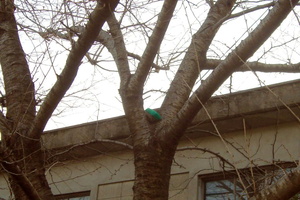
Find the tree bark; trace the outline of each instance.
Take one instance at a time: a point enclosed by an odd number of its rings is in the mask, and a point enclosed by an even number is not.
[[[121,93],[126,115],[130,129],[133,135],[134,147],[135,169],[134,200],[147,199],[168,199],[167,193],[169,184],[170,172],[173,156],[178,142],[191,121],[214,92],[235,70],[246,62],[260,46],[264,42],[269,38],[272,33],[286,17],[297,1],[290,1],[280,0],[256,29],[217,67],[209,78],[196,90],[195,94],[189,98],[190,93],[195,81],[206,62],[206,52],[215,34],[223,21],[230,13],[234,1],[219,0],[211,9],[207,20],[198,32],[194,35],[192,43],[171,85],[161,109],[163,120],[153,124],[147,121],[142,109],[142,98],[140,93],[126,88]],[[140,84],[144,84],[142,80]]]
[[[2,113],[0,126],[2,138],[0,150],[0,164],[8,175],[11,187],[15,198],[19,200],[55,200],[45,176],[45,162],[41,144],[41,135],[46,124],[54,110],[72,83],[76,76],[77,71],[83,57],[92,45],[98,35],[101,28],[112,11],[118,5],[118,0],[102,3],[98,3],[94,11],[91,16],[84,33],[74,46],[67,60],[65,68],[43,103],[36,116],[36,107],[34,86],[27,61],[19,39],[16,21],[14,15],[14,8],[13,1],[9,0],[0,0],[0,61],[2,69],[5,87],[5,97],[7,109],[6,116]]]
[[[189,97],[191,93],[193,87],[201,71],[205,68],[206,64],[206,54],[209,47],[215,36],[225,19],[229,16],[234,5],[236,1],[234,0],[218,0],[211,8],[206,19],[203,24],[197,32],[193,35],[191,43],[188,49],[171,84],[168,92],[166,96],[162,105],[162,115],[170,120],[176,116],[178,112],[182,107]]]
[[[196,89],[194,93],[180,110],[175,120],[174,127],[170,126],[171,129],[181,130],[179,129],[185,130],[186,126],[190,123],[195,116],[207,101],[212,95],[229,76],[238,68],[244,64],[271,35],[278,27],[291,11],[298,1],[296,0],[287,1],[283,0],[279,0],[268,14],[260,23],[249,35],[249,36],[238,45],[237,48],[230,53],[223,62],[218,65],[218,66],[207,79],[203,81],[201,85]],[[179,131],[179,134],[182,134],[182,131]]]
[[[296,169],[291,172],[287,174],[271,186],[264,189],[258,194],[250,198],[250,200],[288,200],[297,194],[300,190],[300,169],[298,166]]]
[[[176,6],[177,0],[166,0],[152,34],[135,73],[131,74],[128,62],[128,56],[118,22],[113,15],[109,21],[110,31],[114,44],[113,55],[116,61],[121,81],[120,91],[127,120],[132,134],[135,163],[134,200],[141,200],[153,199],[164,200],[168,199],[168,195],[171,167],[175,151],[180,138],[194,117],[223,81],[243,64],[271,34],[290,11],[297,1],[293,0],[280,0],[274,4],[275,8],[269,12],[272,16],[261,22],[262,26],[257,29],[231,54],[223,61],[211,65],[216,65],[212,74],[196,91],[194,95],[190,96],[192,89],[201,71],[212,63],[207,62],[206,53],[215,35],[224,21],[232,16],[231,12],[236,0],[219,0],[212,5],[207,18],[199,30],[193,36],[191,44],[170,87],[161,109],[162,121],[149,121],[143,108],[143,88],[152,66],[155,57],[159,49]],[[14,7],[12,0],[0,0],[0,60],[4,78],[7,104],[7,112],[5,118],[3,113],[0,113],[0,127],[3,137],[0,150],[1,156],[0,163],[7,172],[16,198],[21,200],[54,199],[45,176],[45,167],[41,147],[40,138],[43,130],[52,113],[67,91],[75,78],[82,59],[98,36],[102,26],[118,3],[118,1],[98,1],[97,7],[92,13],[84,31],[72,49],[62,72],[36,115],[34,87],[27,62],[18,37],[16,22],[13,15]],[[297,185],[300,179],[295,176],[286,181]],[[273,196],[265,197],[262,191],[260,198],[274,198]]]
[[[173,145],[173,148],[164,148],[167,146],[161,144],[157,137],[155,137],[155,125],[150,123],[147,119],[143,106],[143,88],[145,80],[148,75],[157,52],[163,39],[176,6],[177,0],[165,0],[156,25],[150,38],[146,48],[141,58],[141,61],[135,74],[130,73],[126,48],[120,29],[115,19],[113,18],[108,21],[113,39],[115,44],[116,61],[121,81],[120,92],[126,116],[133,138],[134,160],[135,168],[134,199],[137,200],[150,200],[154,199],[161,200],[168,199],[168,193],[171,165],[175,150],[176,144]]]
[[[68,57],[65,65],[63,70],[60,75],[58,75],[56,82],[47,95],[37,114],[37,116],[35,119],[34,126],[30,134],[34,137],[38,136],[45,127],[47,122],[51,116],[57,106],[68,90],[71,86],[73,82],[76,77],[82,59],[86,54],[93,44],[107,19],[111,15],[113,10],[115,9],[119,2],[119,0],[113,0],[108,3],[106,1],[102,3],[97,3],[97,4],[93,12],[89,15],[89,20],[83,33],[78,40],[74,45]]]
[[[43,162],[41,162],[42,158],[41,146],[39,138],[30,138],[29,133],[32,127],[32,123],[35,117],[35,94],[34,87],[27,62],[18,36],[18,32],[14,15],[14,6],[12,1],[0,1],[0,8],[1,14],[0,19],[0,60],[4,79],[7,111],[6,113],[5,126],[1,126],[2,137],[1,148],[2,155],[1,164],[8,174],[10,182],[15,198],[23,200],[48,199],[54,199],[47,181],[45,177],[45,167]]]
[[[134,160],[135,168],[135,180],[133,189],[134,193],[134,200],[164,200],[168,199],[169,185],[171,171],[171,167],[174,154],[174,152],[171,152],[167,149],[160,149],[159,145],[150,143],[148,147],[134,149],[135,161]],[[154,143],[159,141],[153,141]]]

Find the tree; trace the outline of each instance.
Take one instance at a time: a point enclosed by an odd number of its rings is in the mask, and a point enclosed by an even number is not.
[[[293,9],[299,1],[293,0],[281,0],[255,6],[241,12],[236,12],[237,8],[247,2],[228,0],[207,1],[210,6],[207,16],[198,30],[193,34],[190,44],[182,57],[177,71],[164,98],[163,102],[158,112],[162,118],[161,120],[151,120],[145,112],[144,103],[144,86],[152,69],[158,70],[170,68],[154,64],[154,60],[159,58],[159,51],[175,11],[178,0],[168,0],[164,1],[147,41],[142,56],[129,52],[120,26],[127,23],[123,18],[129,12],[134,12],[133,1],[104,1],[90,2],[94,7],[90,15],[85,2],[82,7],[75,3],[80,12],[82,8],[85,16],[89,14],[85,27],[74,22],[73,26],[65,24],[62,19],[60,28],[44,28],[44,30],[32,30],[45,40],[53,38],[58,38],[70,41],[71,45],[66,62],[53,87],[49,90],[41,104],[36,99],[36,91],[33,77],[19,38],[17,26],[26,29],[31,28],[16,22],[14,15],[15,6],[11,0],[0,0],[0,60],[2,69],[5,92],[3,99],[5,106],[0,116],[0,125],[2,138],[0,151],[1,157],[1,165],[8,175],[13,192],[17,199],[54,199],[49,186],[45,177],[45,167],[40,142],[43,131],[52,114],[72,84],[84,57],[94,65],[98,63],[91,58],[93,43],[98,42],[105,46],[113,58],[120,78],[120,87],[119,91],[127,120],[132,134],[135,170],[134,199],[167,199],[171,166],[178,142],[190,123],[205,103],[221,85],[226,80],[237,70],[257,70],[261,69],[275,71],[299,71],[299,64],[287,65],[271,65],[247,61],[271,35],[288,15],[292,11],[297,15]],[[208,51],[216,35],[227,20],[241,16],[260,9],[271,9],[268,13],[239,45],[222,60],[216,60],[208,59]],[[201,72],[206,69],[213,69],[212,73],[198,86],[197,81]],[[124,8],[124,12],[117,16],[113,12],[118,4]],[[289,195],[296,194],[299,190],[295,185],[290,188]],[[66,6],[65,14],[70,13],[72,19],[76,18],[70,7]],[[130,57],[139,61],[133,70]],[[282,194],[285,189],[280,187],[275,191],[276,195]],[[107,22],[110,31],[104,31],[104,23]],[[52,10],[57,9],[59,15],[61,8],[52,6]],[[295,177],[300,176],[299,172],[295,170]],[[281,199],[289,199],[285,194]],[[268,196],[263,199],[274,199]],[[294,182],[299,184],[299,179]],[[146,25],[141,27],[147,29]],[[290,178],[284,181],[289,182]]]

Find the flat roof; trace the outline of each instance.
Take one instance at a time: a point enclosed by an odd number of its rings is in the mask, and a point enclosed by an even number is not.
[[[247,130],[248,129],[295,121],[299,121],[300,111],[300,79],[291,81],[243,91],[212,97],[205,105],[205,110],[203,109],[199,112],[187,130],[185,134],[191,137],[203,137],[209,135],[215,131],[212,121],[214,122],[222,134],[244,129],[243,119],[245,122]],[[130,147],[125,144],[131,144],[130,132],[124,115],[117,117],[91,122],[44,132],[42,138],[45,151],[61,155],[59,159],[63,160],[68,159],[97,155],[100,153],[123,150]],[[121,142],[126,145],[120,145]]]

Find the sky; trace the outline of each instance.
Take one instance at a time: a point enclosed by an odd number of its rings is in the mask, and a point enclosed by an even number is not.
[[[93,47],[91,52],[96,52],[90,57],[99,59],[98,66],[91,65],[85,59],[71,88],[47,124],[46,130],[59,128],[117,116],[124,114],[118,90],[119,84],[118,74],[114,72],[116,68],[108,52],[98,44]],[[43,99],[45,95],[56,79],[56,74],[59,74],[63,67],[70,48],[70,42],[53,37],[46,40],[39,34],[49,28],[58,29],[64,33],[64,26],[72,24],[81,25],[86,22],[80,17],[84,11],[77,8],[75,4],[70,3],[68,9],[56,6],[57,8],[66,11],[63,15],[53,12],[39,16],[39,11],[35,16],[29,13],[21,12],[17,15],[18,23],[28,25],[25,32],[20,32],[21,41],[33,74],[39,98]],[[157,73],[150,73],[145,86],[145,108],[158,108],[163,100],[161,92],[146,92],[151,90],[167,92],[169,85],[184,54],[183,53],[190,43],[192,34],[201,26],[209,8],[204,0],[197,4],[189,4],[185,1],[179,1],[165,39],[160,48],[159,56],[156,60],[157,64],[162,65],[171,61],[170,70]],[[292,14],[285,21],[280,28],[254,55],[250,60],[271,63],[295,63],[300,62],[299,39],[300,32],[299,23]],[[128,51],[141,55],[148,40],[146,36],[151,34],[151,29],[155,24],[156,17],[161,7],[161,2],[153,3],[147,6],[141,5],[144,1],[140,1],[135,3],[136,9],[123,16],[122,30]],[[267,8],[239,18],[227,21],[219,31],[208,52],[208,58],[224,59],[239,43],[243,39],[253,30],[263,17],[269,12]],[[255,74],[251,72],[243,73],[238,72],[232,76],[232,87],[228,79],[215,94],[219,95],[261,86],[299,78],[299,74],[267,73],[259,73]],[[137,65],[137,61],[130,60],[133,72]],[[45,14],[45,5],[36,5],[36,9],[41,9]],[[72,11],[79,13],[75,17],[65,14]],[[200,75],[204,80],[210,72],[204,72]],[[142,22],[147,23],[147,27],[136,26]],[[121,16],[121,12],[116,12],[117,17]],[[243,8],[237,8],[236,12],[241,11]],[[30,24],[36,19],[36,24]],[[21,16],[26,14],[27,18]],[[121,5],[118,11],[122,10]],[[55,3],[51,8],[55,8]]]

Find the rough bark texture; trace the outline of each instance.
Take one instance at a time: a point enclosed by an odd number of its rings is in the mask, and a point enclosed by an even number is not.
[[[128,119],[131,128],[135,129],[134,144],[135,166],[136,180],[134,186],[134,199],[160,199],[158,200],[168,199],[168,194],[170,174],[172,161],[179,139],[179,138],[172,138],[173,133],[171,132],[166,133],[164,127],[160,127],[161,123],[165,125],[177,115],[171,111],[178,110],[179,103],[172,103],[172,108],[168,106],[167,110],[163,105],[162,109],[163,121],[152,124],[145,119],[145,117],[141,118],[140,123],[146,125],[146,123],[148,132],[144,133],[141,132],[140,125],[133,124],[134,120],[132,117]],[[208,47],[207,43],[203,42],[209,39],[208,34],[215,34],[206,32],[206,28],[215,33],[221,24],[211,27],[214,22],[218,21],[229,13],[233,5],[233,1],[226,1],[226,7],[221,2],[212,8],[207,22],[201,30],[194,37],[194,39],[183,61],[184,70],[179,69],[178,74],[182,82],[175,92],[170,89],[166,98],[173,98],[174,92],[180,96],[187,96],[190,91],[182,78],[185,77],[187,81],[193,80],[193,77],[197,77],[199,73],[192,73],[195,71],[190,71],[190,67],[194,67],[198,69],[199,65],[195,60],[197,49],[201,49],[200,52],[206,52]],[[179,89],[188,94],[178,94]],[[153,60],[147,60],[148,66],[154,61]],[[141,69],[143,58],[143,56],[138,69]],[[175,89],[176,87],[173,81],[171,88]],[[156,36],[157,32],[153,31],[152,37]],[[161,136],[167,134],[171,137],[167,138]],[[140,113],[145,116],[143,110],[139,110]],[[205,36],[205,40],[198,39]],[[203,62],[205,62],[205,56],[203,56]],[[193,85],[193,83],[187,83],[187,85]],[[199,48],[199,46],[206,46],[203,48]],[[180,101],[185,101],[182,97]],[[141,73],[139,70],[135,73]],[[182,73],[183,71],[190,74]],[[189,64],[193,62],[193,66]],[[148,43],[151,44],[151,39]],[[171,8],[167,10],[170,12]]]
[[[2,158],[1,162],[2,166],[8,173],[10,183],[14,194],[16,198],[21,200],[42,199],[54,199],[49,186],[45,177],[45,169],[43,165],[42,158],[41,145],[39,139],[29,137],[29,133],[32,127],[32,123],[35,117],[35,96],[34,85],[32,81],[28,65],[18,37],[18,32],[15,19],[13,13],[14,7],[11,1],[1,1],[0,8],[1,12],[0,23],[0,60],[4,79],[7,111],[5,122],[6,126],[1,126],[1,131],[3,136],[2,141]]]
[[[300,63],[290,64],[269,64],[258,62],[247,62],[240,67],[236,69],[236,71],[243,72],[249,71],[262,72],[276,72],[295,73],[300,72]],[[214,70],[217,66],[223,62],[223,60],[208,59],[205,68],[206,69]]]
[[[95,9],[91,14],[88,22],[84,30],[70,52],[64,68],[36,115],[34,87],[27,62],[18,37],[16,22],[13,15],[14,9],[13,1],[7,0],[0,0],[0,60],[4,78],[7,109],[6,116],[0,112],[0,128],[3,136],[0,149],[0,164],[7,173],[14,193],[17,199],[28,200],[45,199],[49,200],[54,199],[45,176],[45,168],[40,140],[42,132],[48,120],[56,107],[70,87],[75,78],[82,59],[93,43],[99,37],[101,29],[107,18],[113,43],[108,44],[114,47],[111,51],[116,62],[121,80],[120,92],[127,120],[132,134],[135,170],[134,200],[168,200],[168,193],[172,161],[179,140],[190,123],[203,105],[226,79],[235,71],[244,64],[280,24],[298,1],[294,0],[280,0],[274,3],[274,7],[253,32],[223,61],[216,63],[207,62],[206,55],[208,49],[223,22],[232,17],[231,12],[236,0],[219,0],[211,5],[207,18],[199,29],[193,36],[191,43],[171,85],[160,111],[163,119],[159,121],[150,120],[144,111],[143,98],[143,88],[152,66],[155,57],[160,47],[176,6],[177,0],[165,0],[155,27],[144,52],[140,58],[135,74],[131,74],[128,61],[128,55],[118,22],[111,12],[117,5],[119,1],[99,1]],[[279,184],[276,190],[271,189],[263,191],[256,199],[275,199],[276,191],[286,191],[291,194],[299,190],[300,180],[297,172],[292,176],[287,177],[283,182],[289,189]],[[207,65],[214,65],[214,71],[191,96],[191,91],[202,69],[207,69]],[[282,198],[286,198],[285,192],[282,192]]]
[[[117,0],[104,3],[98,3],[94,12],[92,12],[84,33],[80,39],[75,44],[67,60],[65,68],[59,77],[56,83],[48,94],[39,111],[36,116],[36,108],[34,84],[30,72],[19,38],[16,22],[14,15],[14,8],[13,1],[7,0],[0,0],[0,61],[4,79],[5,89],[6,117],[2,112],[0,116],[0,126],[2,137],[0,152],[0,163],[3,169],[7,172],[12,190],[16,199],[21,200],[50,200],[55,199],[52,193],[45,176],[45,162],[41,146],[41,135],[46,124],[54,110],[74,80],[82,59],[92,45],[99,33],[104,23],[118,3]]]
[[[198,31],[194,34],[190,45],[186,54],[181,63],[173,81],[172,82],[168,92],[162,106],[162,110],[164,118],[168,118],[170,121],[176,115],[188,98],[197,79],[200,73],[204,68],[206,64],[206,54],[209,47],[211,43],[219,29],[226,17],[230,15],[232,7],[236,1],[234,0],[219,0],[212,6],[205,21]]]
[[[150,142],[148,148],[142,147],[144,148],[135,148],[135,177],[136,179],[133,190],[134,192],[134,198],[139,200],[144,199],[154,199],[161,200],[168,199],[169,185],[171,167],[173,159],[174,152],[167,149],[162,149],[158,143],[159,142],[154,140]],[[152,144],[152,142],[155,143],[157,144]]]
[[[134,152],[135,162],[134,160],[135,168],[134,200],[142,199],[145,200],[155,199],[159,200],[168,199],[168,192],[171,166],[173,157],[177,144],[173,144],[168,148],[164,148],[167,146],[165,141],[160,141],[155,136],[155,124],[151,124],[147,119],[143,106],[143,86],[151,67],[156,54],[163,39],[176,6],[177,0],[166,0],[164,3],[156,25],[150,38],[148,44],[139,64],[137,72],[134,74],[130,74],[127,53],[120,29],[115,19],[108,20],[109,24],[116,48],[115,52],[118,58],[116,61],[121,80],[120,90],[120,94],[122,98],[124,108],[131,132],[133,136]]]
[[[276,3],[274,7],[256,29],[223,61],[216,67],[212,75],[194,93],[190,98],[191,90],[202,69],[205,69],[206,63],[206,53],[213,39],[219,28],[226,19],[230,17],[232,7],[236,2],[233,0],[220,0],[213,4],[209,12],[206,20],[198,31],[194,35],[190,46],[178,70],[160,110],[163,120],[154,122],[148,121],[143,108],[142,89],[147,75],[154,59],[153,53],[157,51],[165,31],[162,31],[162,21],[170,21],[170,15],[175,9],[171,6],[172,0],[166,0],[164,4],[162,11],[159,16],[157,24],[150,38],[144,54],[139,58],[140,62],[134,75],[130,73],[125,45],[120,33],[120,29],[111,22],[110,25],[115,47],[119,47],[114,56],[118,58],[116,61],[121,79],[120,93],[129,126],[133,136],[135,172],[134,197],[135,200],[154,199],[164,200],[168,199],[168,192],[171,166],[173,156],[179,140],[189,124],[204,104],[219,86],[225,80],[236,70],[245,63],[280,24],[290,11],[297,1],[288,1],[282,0]]]
[[[234,51],[229,54],[226,58],[200,86],[191,97],[188,101],[187,100],[179,113],[179,117],[178,117],[181,122],[192,119],[196,114],[198,110],[202,108],[203,105],[212,95],[219,87],[235,70],[243,65],[271,35],[280,25],[287,16],[298,1],[286,1],[282,0],[277,2],[272,10],[268,14],[260,23],[249,35],[246,39],[241,42]],[[185,123],[189,123],[188,121]]]
[[[38,135],[44,128],[48,120],[59,103],[72,84],[77,74],[79,66],[81,65],[81,61],[96,39],[102,27],[106,21],[118,4],[120,0],[114,0],[109,2],[109,4],[98,3],[96,7],[89,17],[89,20],[83,33],[73,47],[70,53],[67,58],[65,66],[62,72],[58,77],[56,82],[50,91],[47,95],[39,111],[35,120],[34,127],[30,134],[34,136]]]
[[[290,172],[277,182],[269,187],[262,190],[259,194],[254,196],[249,199],[252,200],[288,200],[297,194],[300,190],[300,169],[298,166],[294,171]]]

